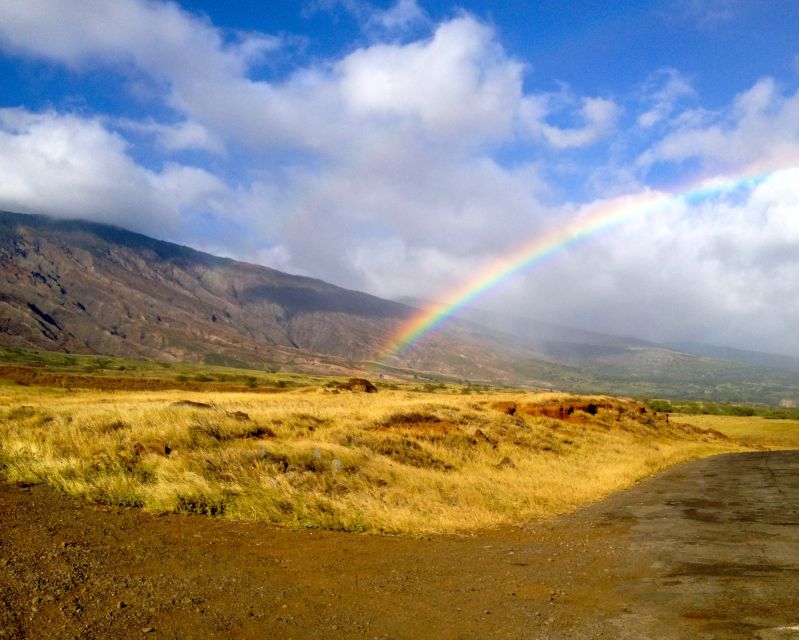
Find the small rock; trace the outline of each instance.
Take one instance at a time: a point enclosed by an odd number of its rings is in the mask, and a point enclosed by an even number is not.
[[[495,466],[499,469],[515,468],[515,464],[512,459],[506,456]]]
[[[124,609],[127,605],[125,602],[120,600],[117,604],[117,609],[119,610]]]
[[[155,629],[151,627],[145,627],[141,629],[141,632],[144,634],[154,633]]]
[[[32,600],[32,605],[35,606],[41,603],[42,599],[41,597],[37,596],[35,596]]]
[[[332,470],[337,472],[342,470],[343,469],[343,465],[342,461],[336,458],[334,458],[331,463]]]
[[[495,447],[493,442],[482,430],[478,428],[474,433],[471,439],[471,445],[488,444]]]

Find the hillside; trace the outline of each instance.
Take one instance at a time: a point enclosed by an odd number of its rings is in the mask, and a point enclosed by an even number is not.
[[[687,397],[712,400],[799,404],[799,372],[786,367],[765,366],[773,361],[744,362],[681,351],[640,341],[553,326],[525,319],[473,313],[447,326],[387,366],[375,362],[399,326],[417,311],[413,306],[334,286],[323,281],[219,257],[110,226],[80,221],[63,221],[35,215],[0,213],[0,346],[80,354],[102,354],[134,359],[332,374],[380,373],[387,378],[521,385],[535,388],[659,397]]]
[[[689,398],[729,402],[757,402],[775,405],[793,406],[799,403],[799,359],[777,355],[694,343],[690,344],[664,345],[629,337],[611,335],[561,326],[507,313],[498,313],[467,306],[460,314],[462,322],[472,322],[476,326],[493,327],[494,334],[513,341],[520,349],[535,352],[538,359],[551,363],[552,367],[547,378],[555,388],[584,392],[597,392],[645,397]],[[425,302],[406,298],[405,303],[421,306]]]
[[[222,258],[113,227],[81,221],[60,221],[41,216],[0,213],[0,332],[1,346],[161,360],[337,372],[363,370],[381,351],[398,326],[416,311],[411,307],[309,278],[287,274],[273,269]],[[479,329],[462,323],[437,336],[412,364],[416,369],[484,381],[521,381],[516,367],[524,362],[525,376],[536,378],[552,367],[536,361],[535,354],[506,345],[480,333]]]

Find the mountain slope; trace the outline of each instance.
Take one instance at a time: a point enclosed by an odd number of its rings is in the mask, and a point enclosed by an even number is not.
[[[551,326],[524,319],[472,314],[435,332],[414,348],[381,364],[374,363],[397,331],[418,310],[407,305],[264,267],[222,258],[106,225],[75,221],[60,221],[41,216],[0,213],[0,346],[25,347],[73,353],[94,353],[164,361],[181,361],[327,373],[379,372],[388,377],[444,379],[644,396],[687,397],[719,400],[799,403],[799,372],[687,353],[640,341]]]
[[[549,374],[548,381],[557,388],[583,392],[619,393],[647,397],[676,397],[728,401],[745,401],[792,405],[799,401],[799,359],[776,355],[696,344],[671,346],[654,343],[635,338],[609,335],[551,324],[524,317],[467,307],[461,311],[460,317],[479,326],[490,326],[495,330],[494,335],[505,340],[505,344],[536,353],[536,358],[558,365]],[[405,298],[408,303],[422,305],[420,301]]]
[[[286,274],[272,269],[221,258],[106,225],[77,221],[59,221],[42,216],[0,213],[0,344],[79,353],[99,353],[149,359],[176,360],[255,366],[296,364],[298,358],[310,366],[322,354],[346,360],[349,364],[377,358],[399,326],[417,311],[409,306],[331,285],[320,280]],[[456,323],[430,341],[425,350],[395,364],[461,378],[498,382],[526,382],[539,378],[553,367],[537,361],[534,353],[504,344],[467,323]],[[317,362],[318,369],[329,370],[330,363]],[[524,376],[518,376],[519,363],[524,363]]]
[[[263,360],[269,347],[307,350],[356,358],[367,357],[384,338],[387,329],[412,312],[408,307],[365,294],[346,290],[314,279],[288,275],[272,269],[221,258],[112,227],[85,222],[52,220],[44,217],[2,213],[0,217],[0,260],[3,278],[0,284],[0,306],[5,344],[71,351],[106,353],[138,357],[195,360],[215,354],[251,362]]]

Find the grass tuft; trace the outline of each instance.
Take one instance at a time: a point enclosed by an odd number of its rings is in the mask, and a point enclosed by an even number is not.
[[[467,531],[563,513],[629,485],[670,465],[699,456],[740,449],[738,444],[698,428],[681,425],[635,402],[602,397],[580,398],[556,394],[510,393],[450,394],[382,388],[378,394],[336,393],[321,388],[289,390],[272,396],[256,392],[116,391],[51,389],[7,385],[0,387],[0,471],[10,481],[46,482],[69,494],[112,505],[140,507],[153,512],[193,513],[239,520],[261,520],[285,526],[413,534]]]

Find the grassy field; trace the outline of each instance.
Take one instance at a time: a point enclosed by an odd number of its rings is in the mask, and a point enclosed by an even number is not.
[[[678,425],[632,401],[526,393],[424,393],[415,387],[356,393],[315,385],[269,394],[251,392],[131,391],[58,389],[6,383],[0,386],[0,471],[10,481],[46,482],[69,494],[112,505],[138,506],[154,512],[200,513],[234,519],[268,521],[280,525],[404,533],[459,532],[560,514],[623,488],[666,467],[691,458],[742,448],[738,445],[695,428]]]
[[[673,415],[673,420],[690,424],[703,429],[714,429],[743,444],[755,447],[766,447],[772,449],[799,449],[799,420],[769,419],[758,416],[687,415]]]

